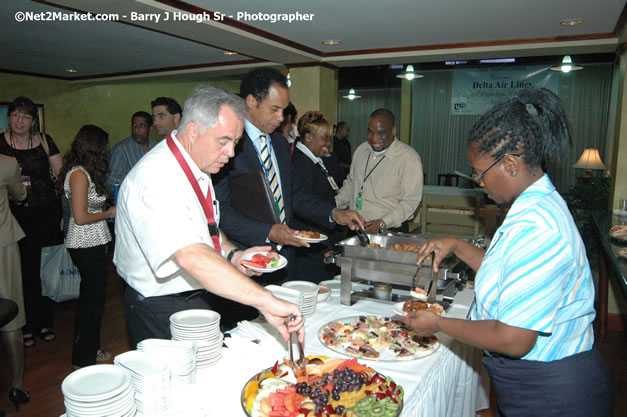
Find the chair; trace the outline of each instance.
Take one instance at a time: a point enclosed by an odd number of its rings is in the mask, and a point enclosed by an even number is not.
[[[453,174],[438,174],[438,185],[451,186],[453,186],[453,181],[455,182],[454,186],[457,187],[459,186],[459,175]],[[444,179],[444,184],[442,184],[442,179]]]
[[[467,238],[477,238],[480,234],[484,234],[486,230],[481,230],[480,212],[481,204],[481,197],[462,197],[450,195],[430,195],[424,194],[422,201],[422,209],[420,213],[420,233],[424,235],[439,236],[453,236]]]

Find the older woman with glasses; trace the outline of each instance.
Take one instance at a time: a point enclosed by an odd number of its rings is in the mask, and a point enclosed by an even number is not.
[[[476,180],[490,198],[499,203],[513,202],[506,218],[495,234],[488,249],[482,250],[454,237],[429,240],[419,253],[419,263],[435,252],[435,269],[446,255],[453,253],[476,271],[475,286],[476,304],[470,321],[447,318],[425,311],[404,313],[403,321],[421,335],[442,331],[468,344],[484,349],[484,362],[497,396],[498,416],[611,416],[613,407],[613,391],[609,372],[602,356],[593,346],[594,287],[584,245],[566,204],[543,169],[547,162],[558,155],[571,141],[568,121],[560,99],[549,90],[532,88],[521,91],[517,97],[494,107],[479,119],[472,128],[467,147],[467,154]]]
[[[11,210],[27,236],[19,242],[26,317],[26,325],[24,329],[24,347],[31,348],[35,346],[35,335],[45,342],[51,342],[57,338],[53,330],[54,304],[48,297],[41,296],[40,264],[42,247],[60,244],[63,240],[61,229],[61,204],[53,177],[59,174],[62,166],[62,158],[51,136],[39,132],[38,108],[28,97],[18,97],[8,106],[8,131],[0,135],[0,153],[16,158],[21,168],[21,180],[28,192],[25,205],[11,205]]]

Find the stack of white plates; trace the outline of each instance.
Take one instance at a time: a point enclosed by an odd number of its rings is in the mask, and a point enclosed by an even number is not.
[[[191,342],[160,339],[146,339],[137,344],[137,350],[148,354],[159,359],[167,364],[171,373],[171,385],[176,386],[182,384],[190,384],[195,382],[196,368],[196,346]]]
[[[108,364],[84,367],[73,372],[64,379],[61,386],[64,397],[67,417],[104,416],[135,416],[136,412],[133,387],[130,374],[122,368]]]
[[[223,335],[220,330],[220,314],[211,310],[195,309],[191,309],[178,312],[170,316],[170,329],[173,340],[186,341],[191,341],[197,346],[196,368],[206,368],[216,363],[222,356]]]
[[[271,292],[275,297],[294,304],[298,305],[301,310],[303,305],[303,293],[298,290],[280,286],[274,285],[267,285],[265,288]]]
[[[302,293],[303,299],[301,309],[303,316],[310,316],[315,312],[316,308],[317,300],[317,296],[319,289],[318,285],[314,283],[306,281],[288,281],[282,285],[282,287],[291,289],[296,290]]]
[[[151,415],[168,410],[170,406],[170,399],[169,395],[170,385],[170,370],[166,363],[152,356],[145,352],[135,351],[130,351],[119,355],[114,358],[114,364],[126,370],[130,373],[131,379],[135,392],[135,404],[137,411],[147,415]]]

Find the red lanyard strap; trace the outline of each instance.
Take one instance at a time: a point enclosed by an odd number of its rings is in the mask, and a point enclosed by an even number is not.
[[[213,206],[212,202],[210,203],[203,195],[197,180],[194,176],[189,166],[172,138],[171,133],[166,139],[166,143],[184,172],[194,191],[202,207],[208,222],[209,231],[214,244],[214,248],[216,251],[220,251],[221,247],[219,239],[219,231],[214,218]]]

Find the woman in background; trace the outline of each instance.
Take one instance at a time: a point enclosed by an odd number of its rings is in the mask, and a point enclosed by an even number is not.
[[[611,416],[614,402],[610,373],[604,359],[594,347],[594,287],[584,245],[568,208],[542,167],[551,159],[559,156],[571,141],[568,121],[560,99],[549,90],[533,88],[521,91],[517,97],[495,106],[479,119],[472,128],[466,153],[474,171],[473,178],[490,198],[500,204],[513,202],[506,218],[495,234],[488,249],[484,250],[456,238],[444,238],[427,241],[419,254],[419,263],[435,252],[435,268],[444,257],[453,252],[476,272],[475,283],[476,302],[471,321],[447,318],[425,311],[404,313],[403,321],[423,336],[441,331],[484,350],[484,362],[497,395],[498,416]]]
[[[41,253],[42,247],[56,245],[62,243],[61,222],[61,205],[53,177],[58,175],[62,166],[62,159],[58,149],[51,137],[39,132],[38,109],[32,101],[25,97],[18,97],[8,106],[8,131],[0,136],[0,153],[16,158],[21,168],[21,179],[28,192],[26,203],[22,205],[12,205],[11,210],[27,236],[19,242],[26,317],[26,325],[24,329],[24,346],[28,348],[35,346],[34,334],[38,333],[41,340],[49,343],[57,338],[53,330],[54,302],[47,297],[42,296],[40,273]]]
[[[0,154],[0,297],[14,301],[17,305],[17,315],[0,329],[0,338],[4,348],[12,378],[12,389],[9,394],[9,398],[19,412],[19,404],[27,403],[30,399],[30,394],[23,390],[24,360],[24,350],[22,328],[26,321],[24,307],[20,260],[18,241],[24,238],[24,233],[19,224],[11,213],[9,206],[9,200],[18,204],[26,199],[27,195],[26,189],[21,180],[21,172],[16,159]]]
[[[108,167],[108,134],[98,126],[86,125],[79,130],[69,150],[64,157],[64,167],[58,181],[63,181],[63,188],[71,209],[71,214],[65,243],[71,257],[81,276],[80,292],[76,315],[72,356],[72,364],[76,369],[110,359],[110,354],[100,348],[100,327],[104,308],[106,271],[107,267],[107,244],[112,240],[106,221],[115,217],[116,210],[114,206],[103,212],[106,199],[104,183]]]
[[[334,195],[338,188],[337,183],[338,167],[335,159],[327,157],[330,153],[331,141],[331,125],[323,116],[322,112],[310,111],[302,116],[298,122],[299,139],[296,143],[295,149],[292,159],[292,166],[295,174],[299,179],[299,184],[320,200],[335,204]],[[324,253],[332,249],[334,230],[322,228],[296,216],[294,228],[298,230],[311,231],[317,231],[328,236],[328,240],[318,243],[312,244],[310,248],[300,247],[296,249],[296,270],[299,278],[305,280],[318,283],[324,280],[332,279],[338,269],[333,265],[324,263]]]

